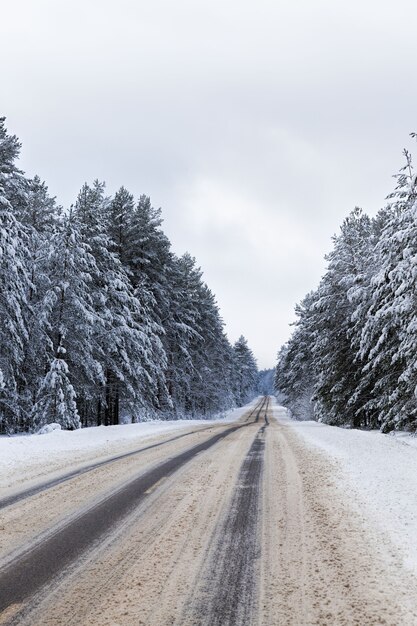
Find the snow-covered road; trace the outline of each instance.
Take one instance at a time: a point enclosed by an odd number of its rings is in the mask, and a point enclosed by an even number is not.
[[[417,625],[417,603],[416,550],[411,540],[415,529],[414,483],[417,449],[400,438],[333,428],[310,422],[289,421],[284,408],[260,401],[228,417],[230,421],[179,425],[147,425],[134,428],[94,429],[99,439],[92,443],[92,433],[53,433],[33,439],[28,437],[0,441],[10,451],[4,468],[19,468],[18,490],[45,481],[44,488],[1,509],[0,560],[0,624],[53,626],[57,624],[132,626],[245,625],[269,626],[282,625]],[[11,448],[20,446],[37,450],[33,458],[10,454]],[[76,473],[66,480],[49,486],[46,481],[70,470]],[[107,462],[78,474],[78,469],[102,461]],[[46,586],[31,578],[29,572],[38,572]],[[11,494],[10,474],[2,494]],[[109,463],[110,456],[125,455]]]
[[[64,471],[133,450],[145,444],[173,436],[178,432],[188,432],[207,427],[209,424],[224,423],[237,420],[248,407],[228,411],[224,416],[211,420],[184,420],[152,421],[116,426],[89,427],[72,431],[54,430],[46,434],[19,435],[13,436],[0,436],[0,499],[7,493],[20,489],[32,482],[36,482],[55,473],[59,475]]]

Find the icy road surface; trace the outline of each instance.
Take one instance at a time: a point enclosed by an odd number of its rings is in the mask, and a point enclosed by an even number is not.
[[[416,546],[395,536],[415,537],[414,517],[415,507],[404,499],[412,495],[417,450],[387,437],[289,421],[284,410],[265,397],[235,415],[232,421],[185,425],[144,437],[110,438],[104,445],[79,446],[77,453],[61,450],[61,458],[53,454],[53,441],[64,435],[46,434],[41,445],[27,440],[22,446],[37,446],[36,461],[20,459],[8,454],[7,468],[20,467],[15,486],[9,476],[0,497],[0,624],[52,626],[63,625],[131,626],[322,625],[417,625]],[[9,450],[20,443],[6,443]],[[384,519],[382,502],[389,513]]]

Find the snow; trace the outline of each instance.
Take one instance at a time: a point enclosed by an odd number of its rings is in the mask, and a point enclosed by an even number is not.
[[[45,425],[41,428],[38,430],[36,434],[41,435],[47,434],[55,430],[61,430],[61,425],[57,423],[51,423]]]
[[[335,479],[348,498],[350,505],[358,510],[368,527],[383,534],[388,540],[385,547],[389,551],[389,545],[394,546],[405,567],[417,574],[417,544],[415,540],[417,529],[417,438],[409,434],[385,435],[377,431],[363,431],[330,426],[312,421],[297,421],[289,419],[286,408],[274,403],[274,415],[280,422],[289,426],[303,439],[306,444],[321,451],[336,463]]]
[[[115,454],[127,447],[141,446],[142,442],[159,435],[165,435],[196,426],[208,426],[213,423],[233,421],[237,419],[248,410],[248,406],[228,411],[224,416],[209,420],[186,420],[151,421],[126,425],[90,427],[72,431],[56,429],[52,423],[42,430],[43,436],[39,436],[39,433],[31,435],[0,436],[0,489],[11,489],[24,479],[29,481],[34,478],[49,472],[62,471],[68,466]]]

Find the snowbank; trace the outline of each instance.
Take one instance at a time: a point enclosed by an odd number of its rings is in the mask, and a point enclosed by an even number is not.
[[[357,503],[361,514],[366,517],[370,528],[375,528],[384,533],[397,548],[405,566],[417,573],[417,544],[415,539],[417,531],[417,438],[404,433],[394,436],[381,434],[377,431],[362,431],[329,426],[312,421],[300,422],[289,419],[286,409],[274,404],[274,414],[281,423],[287,424],[309,445],[321,450],[336,462],[340,470],[334,480],[340,481],[353,506]]]

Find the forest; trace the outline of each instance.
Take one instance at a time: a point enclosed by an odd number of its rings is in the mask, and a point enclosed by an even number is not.
[[[234,406],[243,405],[255,396],[258,380],[256,360],[243,335],[233,346],[229,343],[215,297],[202,278],[202,272],[190,254],[176,256],[162,228],[161,210],[153,207],[149,197],[142,195],[137,199],[123,186],[112,197],[106,194],[105,183],[98,181],[83,185],[73,205],[66,211],[49,195],[47,185],[37,176],[30,180],[17,166],[21,145],[16,136],[8,134],[4,118],[0,118],[0,433],[32,432],[49,423],[57,423],[68,430],[90,425],[106,425],[150,419],[169,419],[212,416]]]
[[[395,190],[388,196],[385,206],[372,218],[356,207],[344,221],[339,232],[333,239],[333,248],[327,256],[327,270],[318,287],[307,295],[296,308],[297,319],[291,339],[279,352],[275,383],[282,402],[288,406],[296,419],[315,419],[331,425],[359,428],[380,429],[385,433],[395,430],[415,430],[417,426],[417,179],[413,169],[411,154],[404,150],[405,164],[396,176]]]

